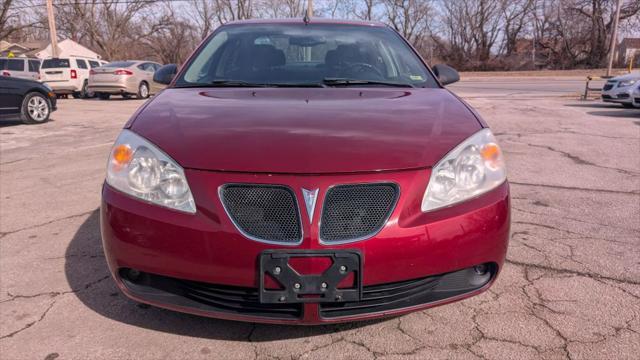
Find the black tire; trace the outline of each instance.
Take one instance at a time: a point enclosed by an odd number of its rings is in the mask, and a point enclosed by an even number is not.
[[[139,84],[139,86],[138,91],[136,95],[138,99],[145,99],[149,97],[150,93],[149,85],[144,81]]]
[[[131,97],[131,95],[127,93],[123,93],[122,96],[123,99],[130,99]]]
[[[110,98],[110,94],[104,93],[97,93],[98,98],[101,100],[109,100]]]
[[[85,80],[80,94],[83,99],[87,99],[95,97],[95,93],[90,93],[88,89],[88,80]]]
[[[41,124],[48,121],[51,113],[51,108],[52,108],[50,100],[42,94],[38,92],[30,92],[24,97],[21,110],[21,119],[24,124]]]
[[[82,98],[82,96],[81,92],[74,92],[73,91],[72,96],[74,99],[78,99]]]

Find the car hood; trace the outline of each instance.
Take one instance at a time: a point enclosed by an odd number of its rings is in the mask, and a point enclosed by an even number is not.
[[[140,112],[130,126],[132,130],[154,143],[185,168],[225,171],[277,173],[305,173],[309,174],[361,172],[407,169],[433,166],[451,149],[481,128],[479,121],[465,105],[446,89],[334,88],[282,88],[234,89],[171,88],[163,91]]]

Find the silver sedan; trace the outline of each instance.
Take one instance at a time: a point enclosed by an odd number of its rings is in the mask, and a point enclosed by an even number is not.
[[[156,62],[129,60],[127,61],[116,61],[92,70],[89,77],[88,86],[88,91],[93,92],[101,99],[108,99],[112,95],[120,95],[124,98],[128,98],[134,95],[140,99],[148,98],[153,93],[154,89],[151,85],[155,71],[162,66]]]
[[[633,107],[633,101],[632,92],[636,89],[636,85],[640,82],[640,73],[631,73],[624,75],[615,77],[608,80],[605,84],[601,95],[604,102],[618,103],[626,107]]]

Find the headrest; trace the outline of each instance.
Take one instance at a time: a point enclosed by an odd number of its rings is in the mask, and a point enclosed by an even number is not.
[[[252,64],[254,68],[262,69],[277,66],[281,66],[286,63],[286,59],[285,55],[283,51],[276,48],[272,45],[255,45],[251,52],[253,60]]]

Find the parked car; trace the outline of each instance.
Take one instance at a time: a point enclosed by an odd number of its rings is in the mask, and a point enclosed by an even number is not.
[[[0,119],[13,119],[20,120],[26,124],[35,124],[47,122],[51,113],[56,110],[56,97],[51,88],[44,84],[33,80],[23,79],[11,76],[0,76]]]
[[[609,79],[604,85],[601,97],[604,102],[618,103],[626,107],[633,107],[633,100],[631,95],[635,88],[635,86],[640,80],[640,73],[631,73]]]
[[[32,58],[14,58],[0,57],[0,75],[33,80],[39,80],[40,76],[39,73],[40,59]]]
[[[402,36],[382,23],[292,19],[230,22],[217,29],[174,75],[176,65],[162,67],[153,79],[169,86],[148,102],[126,124],[109,154],[100,215],[104,250],[112,276],[121,291],[137,301],[179,311],[220,318],[267,323],[314,324],[362,320],[410,312],[470,297],[490,288],[504,264],[510,232],[509,186],[502,152],[486,123],[475,111],[443,86],[459,80],[458,72],[443,64],[430,69]]]
[[[104,65],[108,64],[108,62],[103,60],[88,60],[90,68],[90,69],[94,69]],[[95,93],[87,89],[86,98],[92,98],[96,97]]]
[[[94,60],[88,60],[91,70],[105,65],[109,63],[108,62],[103,60],[99,60],[98,59]]]
[[[108,99],[112,95],[119,95],[127,99],[133,95],[140,99],[148,98],[156,88],[151,86],[155,71],[162,66],[155,62],[131,60],[125,61],[116,61],[92,70],[89,80],[89,91],[95,92],[100,99]]]
[[[640,108],[640,81],[632,95],[633,99],[633,106],[637,108]]]
[[[89,60],[96,60],[76,57],[70,57],[66,58],[51,58],[43,60],[40,71],[41,80],[49,85],[57,95],[66,95],[70,94],[75,98],[83,98],[87,97],[87,88],[90,69]]]

